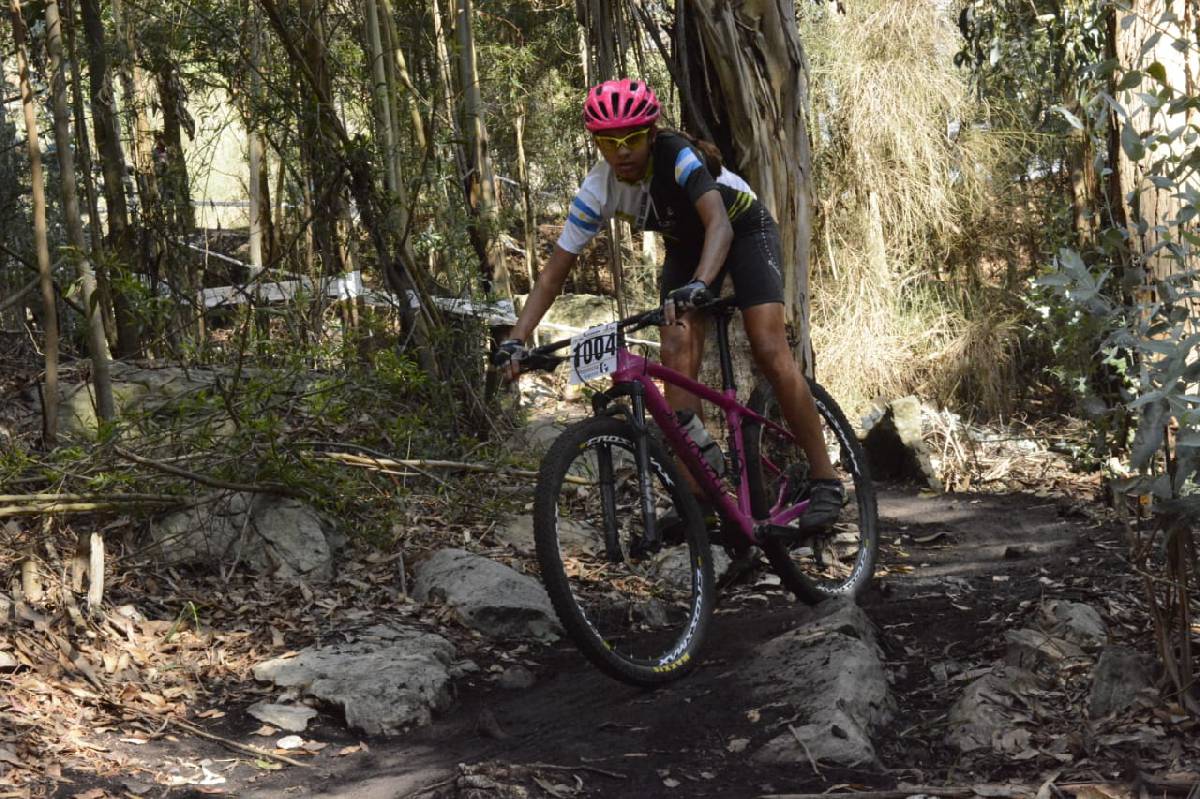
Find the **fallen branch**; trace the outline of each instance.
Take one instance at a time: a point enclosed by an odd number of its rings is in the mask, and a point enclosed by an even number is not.
[[[365,468],[382,467],[380,468],[444,469],[480,473],[490,473],[499,475],[534,479],[538,478],[538,472],[531,470],[512,469],[489,464],[442,460],[416,459],[396,459],[356,455],[348,453],[326,452],[327,453],[313,453],[319,457]],[[595,482],[573,475],[567,475],[564,481],[589,486]]]
[[[169,502],[156,503],[138,502],[134,503],[124,502],[91,501],[85,502],[38,502],[27,504],[11,505],[0,507],[0,518],[23,516],[34,516],[51,513],[79,513],[116,511],[127,510],[133,507],[144,507],[150,504],[165,505],[187,504],[185,500],[176,498]]]
[[[802,738],[794,725],[788,724],[788,728],[796,741],[802,748],[805,753],[816,776],[823,779],[822,773],[818,766],[817,760],[813,755],[809,747]]]
[[[184,731],[213,741],[232,750],[264,758],[269,758],[291,765],[303,768],[313,768],[312,764],[302,762],[292,758],[216,735],[198,726],[171,716],[165,716],[141,710],[106,699],[101,700],[111,708],[122,713],[132,713],[148,720],[173,725]]]
[[[176,502],[183,501],[181,497],[172,495],[139,493],[134,493],[95,495],[68,493],[38,493],[36,494],[16,494],[0,495],[0,502],[7,503],[38,502],[63,502],[86,501],[124,502]]]
[[[222,480],[193,472],[161,462],[139,456],[120,447],[113,447],[117,455],[133,462],[151,467],[163,472],[215,488],[236,491],[256,493],[268,493],[302,499],[307,498],[303,492],[281,485],[272,483],[252,484],[236,483]]]
[[[574,766],[549,764],[541,762],[526,764],[525,768],[535,769],[565,771],[585,771],[598,774],[616,779],[628,779],[628,775],[618,772],[612,771],[589,765],[578,765]]]

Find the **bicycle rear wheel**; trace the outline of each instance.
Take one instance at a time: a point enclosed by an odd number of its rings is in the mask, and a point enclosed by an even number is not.
[[[537,553],[543,581],[560,621],[575,644],[592,663],[611,676],[635,685],[651,686],[680,678],[695,665],[714,606],[714,580],[707,536],[700,509],[673,462],[656,438],[650,437],[650,489],[658,520],[673,514],[684,523],[670,525],[678,539],[648,552],[642,543],[644,524],[636,456],[636,432],[629,422],[600,416],[567,427],[542,460],[536,491],[533,516]]]
[[[864,454],[853,430],[840,408],[824,388],[809,380],[821,422],[826,446],[837,475],[848,493],[840,517],[829,530],[788,543],[775,539],[764,542],[763,550],[785,587],[810,605],[835,596],[855,596],[864,590],[873,577],[878,547],[878,535],[876,499]],[[778,502],[797,503],[806,496],[809,463],[798,443],[749,420],[743,427],[754,517],[763,519]],[[754,390],[748,407],[774,423],[787,428],[771,386],[763,384]]]

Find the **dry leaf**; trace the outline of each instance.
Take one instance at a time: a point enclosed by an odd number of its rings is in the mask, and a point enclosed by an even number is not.
[[[97,788],[72,795],[72,799],[104,799],[109,795],[102,789]]]
[[[328,746],[328,742],[310,741],[305,741],[302,747],[305,751],[314,753],[322,750]]]
[[[284,767],[281,763],[264,759],[256,759],[253,764],[258,768],[265,770],[280,770]]]
[[[674,788],[678,787],[681,783],[677,780],[672,778],[663,779],[663,785],[669,788]]]
[[[287,750],[297,749],[304,745],[304,739],[297,735],[288,735],[276,741],[276,747],[280,749]]]
[[[212,708],[196,714],[196,717],[202,719],[215,719],[224,717],[226,715],[224,711],[214,708]]]
[[[338,757],[346,756],[361,752],[362,750],[360,745],[351,745],[342,748],[334,755]]]
[[[726,750],[732,753],[739,753],[744,751],[748,746],[750,742],[749,739],[741,738],[734,738],[727,743]]]
[[[10,748],[0,744],[0,762],[5,762],[19,768],[25,768],[25,765]]]

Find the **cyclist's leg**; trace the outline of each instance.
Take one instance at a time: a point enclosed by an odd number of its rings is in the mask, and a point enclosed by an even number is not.
[[[784,313],[779,233],[776,224],[765,209],[758,207],[746,212],[756,217],[744,221],[732,244],[726,267],[732,279],[756,366],[772,386],[790,430],[804,450],[810,465],[810,477],[815,480],[835,479],[835,473],[824,443],[820,417],[807,383],[788,346]]]
[[[805,452],[811,468],[810,476],[814,479],[834,479],[835,472],[826,449],[819,415],[809,387],[788,346],[784,318],[784,307],[782,303],[764,303],[743,309],[743,319],[756,365],[773,388],[789,428]]]
[[[702,314],[692,311],[682,317],[681,324],[660,327],[661,359],[665,366],[692,379],[698,376],[705,343],[705,319]],[[660,301],[664,300],[671,291],[691,281],[700,254],[669,247],[666,256],[660,281]],[[675,411],[690,410],[703,416],[700,399],[691,393],[668,383],[665,387],[665,397]]]
[[[682,324],[668,325],[660,327],[661,359],[664,366],[695,380],[699,373],[704,348],[706,320],[703,315],[691,310],[681,318]],[[699,257],[698,253],[684,252],[668,247],[660,282],[660,301],[664,300],[671,291],[691,281]],[[664,393],[669,405],[676,411],[690,410],[704,418],[701,400],[693,394],[667,382]],[[702,506],[708,505],[699,486],[683,463],[679,461],[679,469],[692,493],[701,501]]]

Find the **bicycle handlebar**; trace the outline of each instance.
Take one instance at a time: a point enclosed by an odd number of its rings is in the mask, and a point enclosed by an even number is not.
[[[569,346],[572,339],[563,339],[531,349],[526,357],[520,360],[520,373],[535,371],[552,371],[569,358],[565,356],[558,356],[552,354]],[[638,313],[617,321],[617,328],[623,332],[632,332],[652,326],[662,326],[667,323],[661,306]],[[697,306],[695,310],[713,313],[730,307],[736,302],[733,296],[715,299],[701,306]]]

